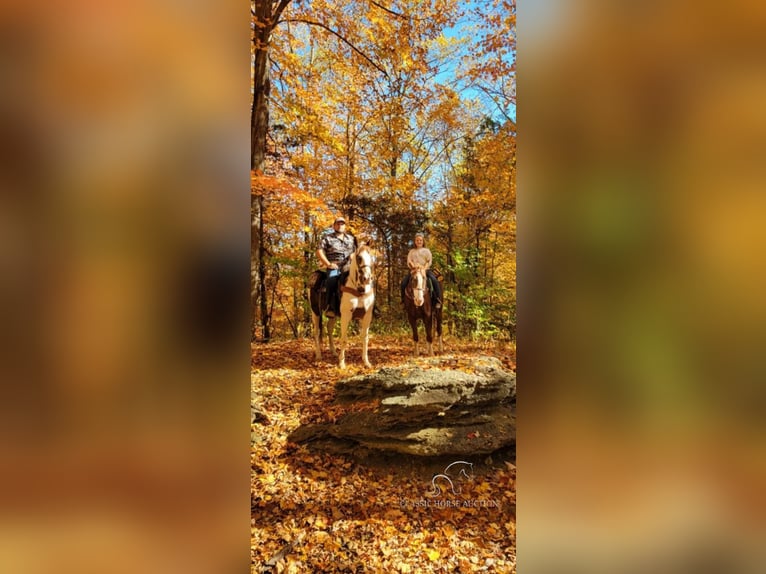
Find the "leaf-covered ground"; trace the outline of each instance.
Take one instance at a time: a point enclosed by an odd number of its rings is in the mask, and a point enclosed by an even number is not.
[[[313,343],[307,339],[253,346],[252,406],[268,420],[253,424],[251,441],[252,489],[251,514],[253,572],[515,572],[515,467],[511,458],[498,457],[476,460],[472,471],[456,477],[454,494],[443,480],[435,479],[441,493],[434,488],[431,477],[441,472],[450,460],[421,461],[402,458],[383,458],[363,464],[341,456],[319,454],[287,442],[287,436],[303,423],[333,421],[343,414],[348,407],[333,404],[335,381],[362,372],[359,337],[353,337],[347,352],[348,368],[341,373],[327,350],[323,361],[314,361]],[[374,368],[397,365],[411,360],[411,340],[405,337],[371,335],[369,356]],[[515,355],[508,345],[465,343],[451,340],[445,342],[445,355],[466,356],[484,354],[499,357],[507,368],[515,371]]]

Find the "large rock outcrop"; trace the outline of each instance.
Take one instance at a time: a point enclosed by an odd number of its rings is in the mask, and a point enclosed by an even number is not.
[[[428,456],[488,454],[515,444],[515,374],[505,370],[497,358],[482,357],[442,357],[422,360],[392,368],[383,368],[371,374],[360,375],[339,381],[336,386],[336,401],[350,404],[350,412],[333,424],[304,425],[289,436],[291,442],[306,443],[315,448],[336,452],[360,454],[372,451],[401,453],[411,455]]]

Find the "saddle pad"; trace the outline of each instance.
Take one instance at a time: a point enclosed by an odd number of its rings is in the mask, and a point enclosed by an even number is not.
[[[311,274],[309,281],[309,289],[313,289],[319,285],[323,282],[326,274],[322,271],[316,270]]]

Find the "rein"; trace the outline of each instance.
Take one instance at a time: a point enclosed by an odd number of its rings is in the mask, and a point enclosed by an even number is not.
[[[411,272],[411,276],[406,289],[405,290],[405,296],[410,299],[414,301],[414,291],[421,291],[425,292],[427,289],[427,277],[424,276],[423,287],[415,287],[413,281],[414,276],[419,274],[419,270],[413,269]]]
[[[367,268],[370,269],[373,267],[370,265],[356,265],[356,261],[354,261],[354,277],[353,281],[355,285],[357,285],[356,289],[349,287],[345,285],[341,286],[341,291],[350,294],[354,296],[361,296],[365,295],[365,286],[359,284],[359,270]],[[369,293],[373,293],[372,289]]]
[[[341,291],[347,293],[351,294],[355,296],[360,296],[364,294],[364,288],[362,287],[355,289],[350,288],[344,285],[341,287]]]

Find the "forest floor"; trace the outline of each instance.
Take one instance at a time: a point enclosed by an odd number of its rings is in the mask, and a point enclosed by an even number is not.
[[[341,379],[368,371],[361,364],[361,342],[356,335],[349,340],[346,370],[340,371],[335,360],[325,348],[322,361],[314,360],[313,340],[305,339],[252,345],[251,404],[269,420],[251,425],[251,560],[254,573],[357,572],[516,572],[515,451],[472,459],[473,471],[456,479],[456,491],[433,495],[432,477],[453,461],[390,457],[361,462],[343,456],[318,453],[288,442],[287,436],[302,424],[334,421],[350,407],[334,404],[334,384]],[[412,361],[412,342],[410,337],[370,334],[369,357],[374,369]],[[493,355],[502,361],[506,368],[515,372],[515,348],[507,343],[475,343],[445,337],[444,355],[459,356]]]

